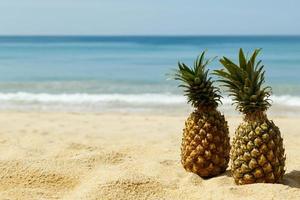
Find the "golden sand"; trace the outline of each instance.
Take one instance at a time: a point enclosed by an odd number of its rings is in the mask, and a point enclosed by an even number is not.
[[[130,200],[141,199],[230,199],[234,200],[241,199],[300,199],[300,118],[274,118],[275,123],[280,127],[284,140],[287,156],[287,171],[282,184],[257,184],[241,186],[236,186],[229,171],[217,177],[205,180],[196,175],[185,172],[180,163],[180,146],[184,116],[172,116],[137,114],[87,114],[65,113],[41,113],[1,112],[0,117],[0,199],[68,199],[72,200],[81,199],[87,200],[106,199],[126,199]],[[228,119],[230,126],[231,136],[241,118],[232,117]]]

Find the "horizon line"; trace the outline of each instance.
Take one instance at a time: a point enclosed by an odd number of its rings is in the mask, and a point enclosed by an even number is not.
[[[0,37],[300,37],[300,34],[246,34],[225,34],[219,35],[215,34],[198,35],[192,34],[172,35],[166,35],[164,34],[160,35],[156,34],[150,35],[142,35],[144,34],[139,35],[135,34],[129,35],[130,34],[118,35],[114,34],[110,35],[84,34],[48,34],[50,35],[42,34],[8,34],[0,34]]]

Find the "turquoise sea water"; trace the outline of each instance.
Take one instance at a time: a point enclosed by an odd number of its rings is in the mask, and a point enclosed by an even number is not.
[[[161,109],[186,108],[185,100],[178,88],[175,81],[167,80],[166,74],[176,67],[179,60],[191,65],[197,55],[203,50],[207,50],[207,57],[220,56],[224,55],[231,58],[236,59],[238,50],[241,46],[247,52],[251,53],[254,48],[263,48],[261,57],[267,71],[266,78],[267,83],[273,87],[273,102],[277,113],[290,107],[292,112],[300,108],[300,36],[272,36],[256,37],[252,36],[210,37],[96,37],[67,36],[61,37],[7,37],[1,36],[0,41],[0,109],[58,109],[79,111],[83,110],[92,111],[107,111],[112,110],[139,111],[155,109]],[[211,64],[211,69],[216,69],[221,67],[217,60]],[[230,106],[230,100],[225,97],[223,107]]]

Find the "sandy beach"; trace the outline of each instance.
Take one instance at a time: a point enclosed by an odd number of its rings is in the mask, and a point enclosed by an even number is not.
[[[271,117],[280,128],[284,139],[287,157],[286,173],[282,184],[257,184],[242,186],[235,185],[229,171],[215,178],[205,180],[195,175],[185,172],[180,163],[180,146],[184,116],[148,114],[112,114],[54,113],[12,112],[0,112],[0,119],[1,123],[0,130],[0,199],[84,199],[88,200],[105,199],[239,199],[300,199],[300,150],[299,129],[300,118]],[[228,117],[231,137],[240,120],[240,117]]]

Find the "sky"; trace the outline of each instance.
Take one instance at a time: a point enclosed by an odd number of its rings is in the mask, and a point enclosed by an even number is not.
[[[141,0],[0,0],[0,35],[300,35],[300,0],[295,0],[210,0]]]

